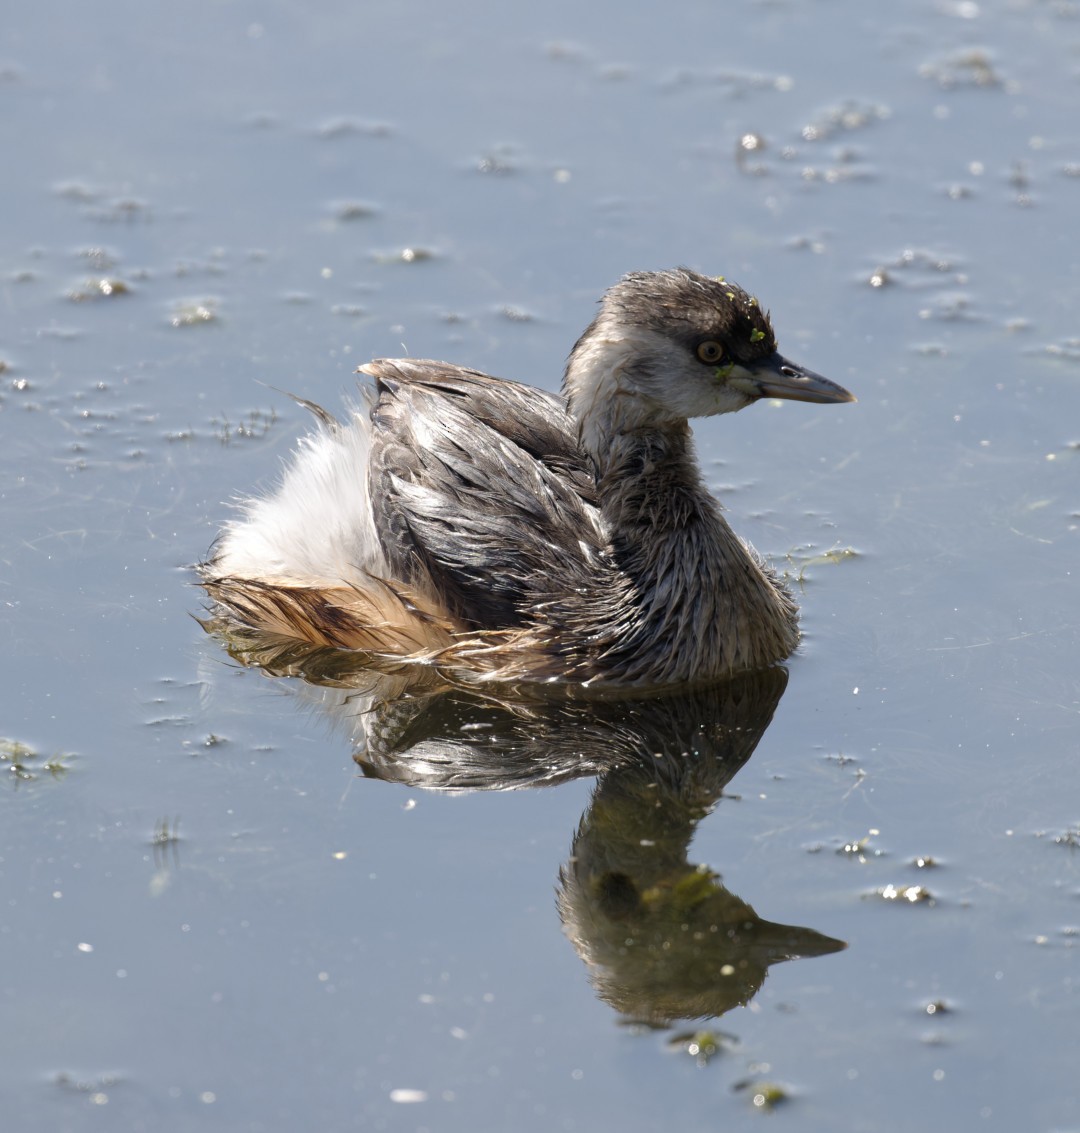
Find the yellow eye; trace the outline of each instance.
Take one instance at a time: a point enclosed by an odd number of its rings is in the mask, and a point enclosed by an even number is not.
[[[722,361],[724,355],[724,351],[721,345],[717,341],[709,340],[701,343],[697,348],[696,353],[700,361],[706,364],[715,365]]]

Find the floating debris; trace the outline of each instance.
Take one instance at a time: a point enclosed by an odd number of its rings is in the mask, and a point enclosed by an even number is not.
[[[769,1111],[791,1100],[792,1094],[788,1088],[776,1082],[745,1080],[734,1085],[732,1090],[748,1092],[752,1105],[757,1109]]]
[[[1036,201],[1030,192],[1030,179],[1025,165],[1021,160],[1013,161],[1007,184],[1015,191],[1014,203],[1022,207],[1032,207]]]
[[[534,321],[534,316],[525,309],[511,305],[506,305],[499,308],[499,312],[500,316],[508,321],[516,323],[528,323]]]
[[[423,1090],[410,1088],[395,1088],[390,1091],[389,1095],[390,1101],[399,1104],[413,1104],[425,1102],[428,1097],[427,1092]]]
[[[680,67],[661,79],[658,85],[660,90],[670,92],[699,87],[720,88],[722,95],[734,98],[740,98],[751,92],[760,90],[789,91],[794,83],[790,76],[739,71],[728,68],[699,69],[686,67]]]
[[[384,264],[399,262],[408,264],[425,262],[436,258],[436,253],[432,250],[416,246],[409,246],[395,252],[383,253],[375,253],[373,257],[377,263]]]
[[[835,852],[839,855],[857,861],[861,864],[866,864],[870,857],[878,858],[885,856],[885,850],[870,848],[871,838],[879,834],[879,830],[872,830],[861,839],[844,842]]]
[[[973,199],[976,195],[975,190],[970,186],[960,183],[949,183],[944,190],[946,196],[951,200],[966,200]]]
[[[124,1080],[122,1075],[114,1073],[105,1074],[95,1078],[85,1078],[61,1070],[53,1076],[53,1083],[59,1089],[74,1093],[87,1094],[92,1104],[102,1105],[107,1104],[108,1099],[107,1090],[122,1084]]]
[[[227,417],[215,418],[210,421],[217,438],[222,445],[227,445],[236,440],[260,439],[267,435],[278,419],[276,410],[267,411],[255,409],[250,411],[242,421],[232,424]],[[193,433],[185,436],[176,436],[169,439],[192,439]],[[213,746],[209,743],[205,746]]]
[[[955,89],[959,87],[980,88],[993,88],[1002,86],[1004,81],[998,72],[990,54],[981,49],[970,49],[955,53],[938,60],[923,64],[918,70],[919,76],[937,83],[942,89]]]
[[[671,1051],[685,1054],[694,1059],[699,1066],[705,1066],[719,1055],[728,1052],[738,1045],[737,1036],[710,1029],[702,1029],[691,1032],[678,1033],[667,1040],[667,1048]]]
[[[155,826],[154,832],[149,842],[152,849],[155,873],[150,883],[149,889],[152,896],[159,897],[165,892],[171,883],[171,871],[180,867],[179,845],[181,840],[179,833],[180,818],[177,816],[172,819],[171,826],[169,818],[162,818]]]
[[[1070,849],[1080,849],[1080,822],[1073,827],[1068,829],[1052,838],[1055,844],[1064,846]]]
[[[218,322],[220,317],[217,311],[215,301],[208,301],[185,303],[178,306],[170,317],[171,326],[178,328],[194,326]]]
[[[827,551],[810,557],[804,560],[803,566],[821,565],[828,564],[834,565],[850,559],[859,557],[859,552],[851,547],[834,547]]]
[[[55,780],[61,780],[69,770],[68,763],[72,758],[71,754],[59,753],[45,757],[29,745],[14,739],[0,738],[0,768],[6,769],[11,775],[15,784],[37,780],[44,774]]]
[[[805,165],[800,172],[801,179],[805,182],[831,184],[855,181],[872,180],[875,176],[875,170],[871,167],[859,162],[857,151],[845,147],[836,150],[832,164],[822,166],[812,165]],[[784,153],[785,157],[794,156]]]
[[[99,188],[80,181],[68,181],[55,184],[53,188],[56,195],[63,199],[79,203],[87,203],[99,199],[103,191]]]
[[[1057,931],[1064,948],[1074,948],[1080,935],[1080,929],[1073,926],[1067,926]],[[1049,946],[1054,942],[1050,934],[1040,933],[1031,937],[1031,942],[1041,947]]]
[[[889,109],[883,105],[872,103],[861,103],[853,100],[849,100],[823,110],[815,119],[803,126],[800,132],[803,141],[816,143],[841,132],[848,132],[860,129],[887,119],[891,116]]]
[[[953,323],[960,322],[983,321],[983,317],[971,309],[971,299],[967,294],[944,294],[936,300],[932,306],[922,308],[918,312],[919,318],[926,320],[935,320]]]
[[[348,117],[339,117],[328,120],[317,128],[317,135],[323,139],[332,140],[352,135],[359,135],[371,137],[390,137],[394,132],[393,127],[384,122],[369,121]]]
[[[153,835],[150,840],[150,845],[157,850],[176,846],[180,840],[179,830],[180,818],[176,816],[170,822],[169,818],[163,818],[156,823]]]
[[[87,260],[92,271],[99,272],[106,272],[117,266],[118,256],[113,252],[103,247],[95,245],[80,249],[77,253],[80,259]]]
[[[1048,344],[1042,349],[1046,354],[1056,358],[1060,358],[1072,361],[1080,361],[1080,338],[1067,338],[1055,343]]]
[[[515,151],[510,147],[500,147],[480,157],[475,163],[475,170],[484,175],[505,176],[517,173],[520,167],[520,162],[515,156]]]
[[[151,215],[150,206],[146,201],[132,197],[119,197],[99,206],[95,205],[85,209],[84,214],[89,218],[104,223],[133,223],[149,219]]]
[[[826,753],[824,758],[842,768],[851,763],[859,763],[858,757],[839,752],[833,753]]]
[[[967,285],[968,277],[952,257],[929,250],[907,248],[890,260],[880,261],[865,277],[866,283],[872,288],[881,289],[895,285],[918,289],[940,288],[944,282],[956,286]],[[941,276],[949,276],[947,281],[942,281]]]
[[[874,890],[870,895],[875,896],[887,901],[893,901],[902,903],[935,905],[937,900],[926,887],[917,884],[900,886],[889,884]]]
[[[794,576],[796,581],[801,585],[806,582],[806,573],[809,568],[821,565],[836,565],[843,562],[860,557],[860,553],[852,547],[842,547],[837,545],[824,552],[809,553],[813,548],[809,546],[804,554],[793,551],[788,553],[787,560],[795,570]],[[789,577],[791,572],[785,572]]]
[[[769,172],[767,164],[757,159],[767,148],[766,140],[762,135],[752,132],[746,132],[740,136],[737,142],[735,152],[735,162],[738,169],[744,174],[756,176],[762,176]]]
[[[68,292],[67,298],[74,302],[83,302],[129,294],[131,290],[125,282],[117,278],[102,277],[88,280],[82,285]]]
[[[800,235],[790,239],[788,246],[797,251],[808,251],[816,255],[824,254],[829,247],[826,241],[822,236]]]
[[[365,202],[348,200],[332,202],[329,209],[336,220],[343,222],[351,222],[368,219],[377,215],[379,211],[376,206]]]

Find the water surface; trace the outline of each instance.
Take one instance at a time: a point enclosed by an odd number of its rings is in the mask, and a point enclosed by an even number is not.
[[[6,169],[0,224],[0,585],[5,689],[0,896],[6,1042],[0,1085],[12,1129],[709,1129],[756,1120],[754,1097],[775,1103],[772,1120],[804,1130],[1065,1129],[1076,1125],[1080,895],[1076,598],[1080,376],[1074,231],[1080,185],[1076,100],[1080,15],[1073,3],[915,4],[883,14],[856,3],[678,3],[657,14],[613,4],[510,6],[200,4],[137,9],[15,5],[0,31],[0,141]],[[735,527],[798,578],[806,638],[785,682],[739,699],[746,720],[720,702],[537,713],[532,730],[457,704],[387,725],[383,748],[354,763],[355,721],[332,692],[238,667],[200,628],[192,572],[237,495],[270,484],[306,420],[282,389],[337,408],[365,358],[406,353],[444,358],[552,387],[601,290],[626,270],[680,264],[735,278],[770,306],[784,352],[852,388],[857,406],[768,405],[695,426],[701,460]],[[651,966],[621,971],[617,927],[661,950],[679,916],[727,925],[720,906],[765,927],[737,953],[683,950],[666,983]],[[664,822],[637,807],[650,776],[627,751],[666,755]],[[488,749],[457,743],[467,723],[498,735]],[[726,962],[747,980],[725,1000]]]

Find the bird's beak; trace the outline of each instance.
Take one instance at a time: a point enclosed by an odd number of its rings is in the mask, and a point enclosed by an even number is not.
[[[729,385],[754,398],[775,398],[817,403],[838,403],[853,402],[857,399],[840,385],[810,370],[794,364],[777,352],[750,367],[737,369],[729,379]]]

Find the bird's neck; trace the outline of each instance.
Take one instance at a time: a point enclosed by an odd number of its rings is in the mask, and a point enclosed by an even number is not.
[[[610,438],[597,479],[599,503],[614,558],[635,592],[635,616],[624,641],[628,653],[649,655],[654,666],[662,656],[668,681],[711,679],[742,670],[766,667],[790,655],[798,640],[795,606],[786,590],[767,566],[739,539],[722,516],[720,506],[701,481],[688,424],[675,427],[644,429]]]
[[[616,554],[625,570],[642,585],[659,584],[660,578],[675,578],[691,586],[694,578],[709,579],[730,560],[746,555],[744,547],[721,514],[719,504],[702,483],[688,423],[666,427],[641,428],[608,437],[602,452],[594,455],[599,504]]]
[[[564,382],[564,396],[582,448],[592,461],[603,515],[617,541],[631,543],[647,532],[650,544],[659,538],[672,537],[677,541],[690,527],[704,535],[703,553],[721,553],[726,542],[742,547],[722,517],[718,505],[701,481],[687,419],[669,415],[659,403],[640,392],[640,382],[626,380],[640,361],[640,342],[605,333],[594,324],[573,350]]]
[[[764,667],[786,657],[797,644],[795,607],[783,586],[734,533],[721,514],[720,506],[702,481],[687,420],[657,420],[642,399],[620,391],[617,368],[611,366],[584,386],[590,396],[584,398],[568,372],[568,407],[578,426],[580,444],[593,461],[600,510],[617,565],[634,590],[634,617],[619,624],[620,643],[613,648],[633,666],[632,657],[647,656],[654,673],[665,665],[664,680],[710,679],[743,669]]]
[[[659,351],[659,347],[606,326],[599,315],[575,346],[568,363],[563,385],[568,410],[577,427],[579,443],[600,470],[608,462],[612,445],[620,446],[620,438],[638,431],[681,422],[666,419],[663,405],[641,392],[640,369],[643,357]],[[642,349],[651,344],[651,350]]]

